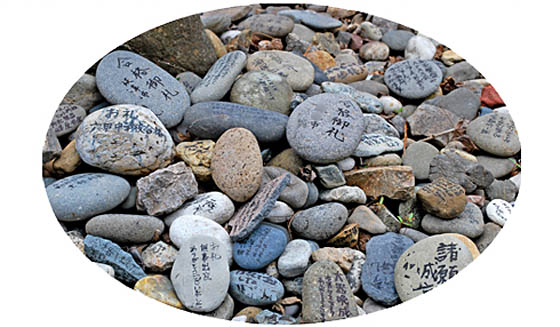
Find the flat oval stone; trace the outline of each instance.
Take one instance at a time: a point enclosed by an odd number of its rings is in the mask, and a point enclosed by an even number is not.
[[[318,30],[329,29],[333,29],[341,26],[343,24],[339,20],[332,18],[327,15],[318,14],[313,11],[294,10],[291,9],[287,10],[278,11],[278,15],[286,16],[292,18],[296,23],[300,22],[314,29]]]
[[[185,114],[183,123],[188,131],[201,138],[207,138],[216,139],[224,132],[229,129],[238,127],[250,130],[260,142],[275,142],[281,139],[285,134],[286,125],[288,120],[288,116],[279,113],[235,103],[223,102],[203,102],[193,105]]]
[[[221,241],[214,237],[209,235],[195,235],[187,240],[179,252],[171,272],[171,280],[178,297],[187,309],[198,312],[209,312],[219,307],[224,300],[227,294],[230,280],[226,246]]]
[[[438,235],[429,237],[419,241],[406,250],[400,257],[395,267],[394,280],[397,293],[402,301],[407,301],[417,296],[425,293],[440,285],[456,275],[473,260],[472,254],[468,249],[465,244],[455,237],[448,235]]]
[[[78,105],[72,104],[61,104],[57,109],[50,123],[50,127],[54,132],[57,137],[59,137],[70,133],[76,129],[87,115],[85,109]]]
[[[330,81],[341,83],[350,83],[364,80],[368,74],[368,68],[364,65],[352,63],[343,63],[336,66],[326,69],[325,73],[327,77]]]
[[[286,114],[290,113],[290,103],[293,96],[293,91],[285,78],[275,73],[264,71],[253,71],[245,74],[235,82],[231,90],[230,98],[232,102]]]
[[[166,217],[164,221],[167,226],[171,226],[174,220],[184,215],[196,215],[210,219],[220,224],[227,222],[232,216],[235,210],[233,202],[224,193],[214,191],[197,195],[193,200],[187,202],[180,208]]]
[[[445,178],[441,177],[432,182],[421,187],[417,192],[417,198],[420,202],[426,211],[441,218],[447,219],[451,219],[456,217],[464,211],[467,201],[465,189],[459,185],[450,181]]]
[[[422,229],[429,234],[454,233],[458,233],[473,239],[481,235],[484,230],[484,224],[483,215],[480,209],[474,204],[470,202],[467,202],[464,211],[455,218],[451,219],[442,219],[429,214],[424,216],[421,222]]]
[[[468,124],[467,129],[467,134],[479,148],[489,153],[502,157],[512,156],[518,153],[521,148],[517,131],[514,122],[509,114],[494,112],[489,114],[479,117]]]
[[[289,240],[289,236],[287,232],[283,227],[267,223],[261,223],[246,239],[233,243],[233,256],[234,260],[241,268],[249,270],[258,270],[266,266],[281,255]]]
[[[249,305],[263,306],[273,304],[282,298],[284,294],[284,287],[279,280],[266,274],[262,273],[238,270],[235,270],[230,272],[230,281],[229,292],[234,299],[244,304]]]
[[[127,198],[130,189],[130,185],[124,178],[110,174],[98,173],[86,173],[69,176],[56,181],[49,185],[46,189],[47,195],[55,215],[60,221],[80,221],[108,211],[116,207]]]
[[[168,277],[161,275],[151,275],[145,277],[141,279],[135,284],[134,289],[142,293],[147,296],[165,304],[181,309],[185,308],[177,297],[172,284]]]
[[[374,134],[366,134],[362,135],[361,140],[358,146],[354,151],[353,156],[362,157],[370,157],[379,155],[386,152],[394,152],[399,151],[403,149],[403,142],[399,138],[387,136],[382,134]]]
[[[160,234],[163,233],[165,227],[164,222],[154,216],[123,214],[103,214],[92,218],[88,221],[85,227],[86,233],[97,236],[117,242],[130,243],[141,243],[148,242],[159,237]]]
[[[319,194],[319,198],[323,201],[329,202],[334,201],[345,203],[354,203],[365,204],[367,200],[365,193],[358,187],[352,186],[342,186],[324,191]]]
[[[265,71],[278,74],[286,79],[288,83],[294,91],[304,91],[313,83],[314,77],[314,69],[311,63],[304,58],[286,51],[271,50],[269,51],[259,51],[250,55],[248,59],[246,67],[247,71]],[[286,17],[285,18],[291,21],[292,20]]]
[[[402,157],[402,161],[403,165],[412,167],[414,174],[415,178],[421,180],[428,179],[429,175],[430,167],[430,163],[433,158],[439,154],[439,150],[434,146],[429,143],[425,142],[416,142],[407,146],[406,151]]]
[[[368,113],[363,115],[365,124],[364,134],[381,134],[392,137],[398,138],[399,134],[398,130],[385,120],[385,119],[378,115],[373,113]]]
[[[233,298],[228,294],[226,294],[226,296],[224,300],[220,306],[216,309],[204,315],[207,316],[212,317],[220,319],[229,320],[233,317],[234,307],[235,304]]]
[[[320,205],[304,210],[300,211],[294,216],[291,226],[302,236],[307,239],[315,240],[319,241],[328,239],[336,234],[346,222],[348,217],[348,212],[345,206],[339,203],[334,202]]]
[[[114,104],[134,104],[144,106],[152,111],[161,121],[165,127],[172,127],[179,124],[185,111],[190,105],[190,99],[185,87],[171,75],[147,59],[129,51],[117,50],[104,57],[99,64],[96,71],[96,81],[98,89],[107,101]]]
[[[486,213],[489,219],[493,222],[503,227],[506,222],[510,218],[512,209],[513,208],[510,203],[501,199],[493,199],[486,207]]]
[[[416,35],[410,31],[402,30],[393,30],[383,34],[382,41],[388,45],[392,50],[400,51],[404,51],[408,43],[409,39]]]
[[[501,178],[510,174],[515,166],[514,162],[508,158],[496,158],[498,157],[479,155],[481,156],[476,156],[478,162],[485,168],[492,173],[495,178]]]
[[[391,65],[386,71],[384,77],[385,83],[391,91],[402,97],[410,99],[419,99],[424,98],[435,92],[439,86],[440,82],[442,81],[443,75],[440,69],[433,62],[425,60],[404,60]]]
[[[189,96],[200,82],[203,79],[196,74],[192,72],[188,72],[183,72],[177,75],[176,79],[184,85],[187,90],[189,94]]]
[[[413,240],[406,236],[390,232],[382,235],[372,237],[368,242],[366,246],[366,260],[363,266],[361,275],[362,287],[369,297],[375,301],[387,306],[393,305],[397,303],[399,299],[398,295],[395,289],[394,278],[395,265],[400,257],[408,248],[414,244]]]
[[[174,143],[169,133],[153,112],[143,107],[132,105],[116,105],[101,109],[87,116],[79,127],[76,133],[76,149],[81,159],[89,165],[119,174],[128,175],[143,175],[168,165],[172,160],[175,154],[173,147]]]
[[[306,272],[303,279],[302,302],[303,300],[302,315],[302,320],[307,323],[319,322],[335,320],[358,316],[358,308],[355,302],[351,289],[345,276],[337,264],[331,261],[317,261]]]
[[[309,260],[313,251],[312,247],[308,241],[300,239],[295,239],[288,243],[278,260],[278,271],[282,276],[290,278],[298,276],[304,273],[308,266]]]
[[[222,99],[232,86],[236,78],[246,65],[247,57],[245,53],[239,50],[235,50],[226,54],[217,60],[206,74],[202,80],[196,87],[191,94],[192,103],[196,103],[208,101],[216,101]]]
[[[254,32],[261,33],[275,37],[283,37],[290,33],[294,27],[294,23],[292,19],[284,16],[279,16],[271,14],[258,14],[250,17],[245,20],[238,25],[239,30],[249,29]]]
[[[333,94],[321,94],[311,97],[306,100],[295,109],[290,116],[286,130],[286,134],[289,144],[299,156],[306,160],[316,163],[327,163],[336,162],[350,156],[359,144],[364,127],[363,116],[361,111],[357,104],[346,96]]]

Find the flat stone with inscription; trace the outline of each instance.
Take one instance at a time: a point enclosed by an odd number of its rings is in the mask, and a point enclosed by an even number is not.
[[[142,250],[141,256],[142,258],[142,262],[147,270],[155,272],[164,272],[172,268],[172,266],[175,261],[178,254],[178,250],[173,246],[162,241],[160,241],[151,244]]]
[[[319,241],[326,240],[333,236],[343,227],[347,220],[348,216],[348,211],[345,206],[339,203],[333,202],[312,207],[308,209],[300,211],[293,218],[291,226],[294,230],[304,238]]]
[[[423,218],[421,224],[423,230],[429,234],[454,233],[458,233],[473,239],[481,235],[484,230],[484,221],[482,212],[476,205],[470,202],[467,202],[464,211],[455,218],[451,219],[442,219],[427,213]]]
[[[244,239],[252,233],[265,218],[272,209],[281,192],[286,186],[290,180],[289,174],[284,174],[271,181],[261,188],[253,198],[238,209],[228,223],[228,226],[231,227],[230,236],[233,241],[239,241]]]
[[[59,137],[68,134],[77,129],[80,124],[87,115],[85,109],[78,105],[72,104],[61,104],[57,109],[51,122],[50,128],[52,128],[56,136]]]
[[[175,155],[172,138],[161,122],[151,110],[135,105],[116,105],[101,109],[87,116],[79,127],[76,133],[76,148],[82,160],[88,164],[117,174],[130,175],[144,175],[168,165]]]
[[[200,82],[203,79],[196,74],[192,72],[182,72],[176,76],[176,79],[184,85],[187,90],[189,96],[192,92]]]
[[[313,251],[312,247],[307,240],[299,239],[294,239],[288,243],[280,257],[279,256],[277,267],[280,274],[285,277],[291,278],[302,275],[308,267],[309,260]]]
[[[244,304],[249,305],[263,306],[273,304],[280,300],[283,296],[285,291],[281,282],[277,279],[266,274],[257,272],[238,270],[230,271],[230,281],[229,292],[234,299]]]
[[[450,181],[461,185],[467,193],[471,193],[478,188],[485,188],[492,184],[494,178],[491,172],[487,170],[480,164],[463,157],[458,153],[454,151],[449,151],[437,155],[430,161],[430,171],[429,178],[432,182],[441,177],[444,177]]]
[[[336,66],[326,69],[325,73],[327,77],[331,81],[339,83],[350,83],[364,80],[368,74],[368,68],[364,65],[353,63],[343,63]]]
[[[450,111],[428,104],[422,104],[416,109],[412,115],[408,116],[406,120],[410,127],[410,133],[414,136],[424,136],[428,137],[445,131],[452,130],[461,119]],[[451,141],[453,134],[451,133],[447,133],[434,138],[439,144],[444,145]]]
[[[228,53],[217,60],[206,74],[202,80],[191,93],[191,97],[192,103],[196,103],[210,101],[216,101],[222,99],[226,93],[230,90],[236,78],[246,65],[247,59],[247,55],[241,51],[238,50]]]
[[[275,37],[283,37],[290,33],[294,27],[294,23],[292,19],[284,16],[279,16],[271,14],[258,14],[250,17],[241,22],[238,26],[239,30],[249,29],[253,32],[261,33]]]
[[[391,91],[402,97],[410,99],[420,99],[428,96],[436,91],[443,77],[441,70],[433,62],[425,60],[404,60],[391,65],[386,71],[384,77],[385,83]]]
[[[184,308],[182,304],[178,298],[173,288],[173,286],[169,278],[164,275],[151,275],[143,278],[138,281],[134,286],[134,290],[138,291],[151,298],[163,303],[180,309]]]
[[[386,167],[380,167],[366,168],[345,172],[345,177],[348,185],[360,187],[367,195],[376,198],[382,196],[386,196],[393,199],[406,200],[413,196],[415,182],[412,168],[407,166],[388,166]]]
[[[386,136],[382,134],[378,134],[373,133],[373,134],[363,134],[361,140],[358,146],[354,151],[353,156],[360,157],[370,157],[379,155],[386,152],[394,152],[399,151],[403,149],[403,142],[398,138],[394,137]]]
[[[190,105],[190,98],[184,86],[171,75],[147,59],[129,51],[117,50],[104,57],[99,64],[96,71],[96,81],[98,89],[107,101],[114,104],[134,104],[148,107],[161,121],[165,127],[172,127],[179,124],[185,111]]]
[[[425,293],[442,284],[456,275],[473,260],[472,255],[464,243],[454,236],[446,235],[436,235],[419,241],[406,250],[400,257],[395,267],[394,280],[396,289],[400,299],[403,301],[407,301],[417,296]]]
[[[428,184],[426,184],[419,189],[416,195],[423,208],[428,212],[439,217],[439,218],[448,219],[454,218],[461,214],[465,208],[467,200],[464,188],[457,184],[450,181],[443,177],[441,177]]]
[[[214,191],[197,195],[194,199],[187,202],[177,210],[167,216],[164,221],[167,226],[171,226],[174,220],[183,215],[196,215],[211,219],[219,224],[222,224],[229,220],[235,211],[234,205],[230,198],[220,192]]]
[[[248,57],[247,65],[246,67],[247,71],[266,71],[278,74],[285,78],[293,91],[304,91],[313,83],[314,77],[314,69],[312,64],[306,59],[295,54],[285,51],[271,50],[269,51],[259,51],[252,54]],[[284,17],[285,18],[291,21],[291,19]]]
[[[339,94],[346,95],[354,100],[360,107],[364,111],[370,113],[381,113],[383,106],[379,99],[373,95],[365,92],[359,91],[352,87],[348,85],[342,83],[328,82],[322,82],[321,85],[322,90],[327,93]]]
[[[91,235],[87,235],[84,240],[84,251],[87,257],[92,261],[109,265],[114,269],[116,278],[127,284],[132,285],[142,278],[146,277],[146,274],[141,267],[136,264],[131,254],[121,249],[117,244],[103,238]]]
[[[506,222],[510,218],[512,209],[512,205],[506,201],[499,199],[493,199],[486,207],[486,213],[489,219],[493,222],[503,227]]]
[[[467,135],[471,137],[473,141],[478,147],[487,152],[502,157],[512,156],[520,152],[520,143],[516,127],[510,115],[505,113],[494,112],[477,118],[470,123],[467,128]]]
[[[251,131],[260,142],[275,142],[281,139],[285,134],[286,125],[289,116],[272,111],[243,105],[235,103],[223,102],[203,102],[193,105],[185,114],[183,123],[191,133],[201,138],[207,138],[216,139],[224,132],[229,129],[238,127],[245,128]]]
[[[396,304],[399,299],[398,295],[395,289],[394,278],[395,265],[404,251],[414,244],[413,240],[406,236],[391,232],[382,235],[372,237],[368,242],[366,246],[366,260],[363,266],[361,275],[362,287],[369,297],[375,301],[384,305],[388,306]]]
[[[321,322],[348,318],[358,316],[358,309],[353,296],[352,291],[344,274],[337,264],[331,261],[319,261],[310,266],[304,276],[303,282],[302,299],[303,303],[302,312],[302,321],[308,323]]]
[[[85,227],[86,233],[108,239],[115,242],[132,243],[141,243],[148,242],[159,237],[159,235],[163,233],[165,226],[161,220],[153,216],[125,214],[104,214],[93,217],[87,222]]]
[[[281,255],[288,242],[289,238],[288,232],[281,226],[268,223],[261,223],[246,239],[233,243],[233,256],[234,260],[241,268],[249,270],[258,270],[266,266]]]
[[[320,94],[311,97],[306,100],[295,109],[290,116],[286,130],[287,139],[291,146],[298,155],[304,159],[316,163],[327,163],[336,162],[350,156],[359,144],[364,128],[363,115],[357,104],[346,96],[334,94]]]
[[[62,221],[81,221],[91,217],[108,211],[116,207],[127,198],[130,189],[130,185],[124,178],[110,174],[98,173],[84,173],[66,177],[56,181],[49,185],[46,189],[47,195],[56,218]]]
[[[278,74],[266,71],[252,71],[245,74],[235,82],[231,90],[230,99],[232,102],[277,112],[284,114],[289,114],[290,110],[290,103],[294,94],[290,86],[284,77]]]
[[[380,116],[376,114],[372,113],[367,113],[363,115],[364,119],[365,126],[364,130],[364,134],[371,134],[373,133],[378,134],[382,134],[387,136],[399,138],[399,133],[397,129]]]
[[[176,259],[171,272],[171,281],[179,299],[187,309],[197,312],[209,312],[219,307],[224,300],[227,294],[230,280],[226,246],[219,240],[215,237],[208,235],[195,235],[186,240]]]

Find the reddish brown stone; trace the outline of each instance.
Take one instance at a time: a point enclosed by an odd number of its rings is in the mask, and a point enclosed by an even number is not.
[[[482,89],[481,98],[481,104],[485,106],[490,108],[494,108],[504,106],[506,105],[492,85],[487,85]]]
[[[443,219],[450,219],[456,217],[464,211],[467,202],[467,198],[465,194],[465,189],[458,184],[451,182],[445,178],[441,177],[431,183],[427,184],[418,190],[417,194],[417,198],[420,202],[426,211]]]
[[[352,36],[350,44],[350,48],[355,51],[357,51],[361,48],[363,44],[363,40],[360,36],[356,34],[352,34]]]
[[[406,200],[413,196],[415,182],[412,168],[408,166],[387,166],[385,167],[379,167],[367,168],[346,172],[345,175],[347,185],[360,187],[365,192],[367,196],[371,196],[375,198],[382,196],[386,196],[391,199]]]
[[[322,70],[325,70],[336,65],[336,61],[335,60],[328,52],[321,50],[316,50],[318,51],[313,51],[306,54],[305,55],[306,58],[316,65]]]

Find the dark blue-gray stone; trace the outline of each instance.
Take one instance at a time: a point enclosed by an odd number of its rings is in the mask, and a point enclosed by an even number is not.
[[[143,106],[153,111],[156,115],[167,128],[175,126],[180,123],[185,111],[190,105],[190,98],[184,86],[170,74],[144,57],[128,51],[119,50],[111,53],[104,57],[99,64],[96,71],[96,81],[98,89],[108,102],[115,104],[134,104]]]
[[[46,190],[49,201],[57,219],[64,221],[81,221],[110,210],[116,207],[126,199],[130,190],[130,185],[124,178],[114,175],[102,173],[84,173],[66,177],[55,182],[47,186]]]
[[[229,292],[232,297],[243,304],[250,305],[262,306],[274,304],[282,298],[284,294],[284,287],[278,279],[263,273],[238,270],[230,271],[230,283]]]
[[[410,31],[402,30],[392,30],[384,34],[381,41],[388,45],[391,50],[400,51],[404,51],[408,43],[409,39],[416,35]]]
[[[260,142],[274,142],[280,140],[285,134],[288,116],[283,114],[253,107],[234,103],[215,101],[217,102],[204,102],[198,103],[189,108],[185,113],[183,123],[191,133],[201,138],[207,138],[216,139],[224,132],[229,129],[238,127],[245,128],[251,131]]]
[[[427,97],[437,90],[442,80],[443,76],[442,72],[433,61],[425,60],[404,60],[391,65],[386,71],[384,77],[384,82],[391,91],[402,97],[410,99],[419,99]]]
[[[246,239],[233,243],[233,260],[242,268],[250,270],[258,270],[266,266],[280,256],[283,252],[289,239],[287,231],[282,227],[277,225],[266,223],[261,223]]]
[[[140,266],[135,262],[131,254],[123,250],[116,244],[108,240],[98,237],[90,235],[87,235],[84,240],[84,251],[87,257],[92,261],[109,265],[114,269],[116,278],[127,284],[132,285],[141,279],[147,276]]]
[[[406,236],[391,232],[382,235],[372,237],[366,245],[366,260],[362,267],[361,279],[363,288],[367,295],[375,301],[385,305],[393,305],[397,303],[399,298],[395,288],[394,279],[394,272],[396,263],[400,257],[408,248],[414,244],[413,240]]]
[[[292,18],[295,23],[302,23],[312,28],[320,30],[325,29],[333,29],[341,26],[343,24],[339,20],[329,17],[325,15],[319,14],[313,11],[306,11],[291,9],[289,10],[283,10],[277,13],[279,15],[286,16]]]

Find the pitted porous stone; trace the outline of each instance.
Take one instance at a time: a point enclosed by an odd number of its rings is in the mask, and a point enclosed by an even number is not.
[[[428,96],[436,91],[443,77],[441,70],[433,62],[426,60],[404,60],[391,65],[386,71],[384,77],[385,84],[389,87],[390,90],[400,96],[410,99],[420,99]]]
[[[191,142],[183,142],[178,144],[175,148],[178,157],[187,163],[192,170],[197,179],[203,181],[209,181],[211,178],[211,172],[210,167],[214,149],[215,142],[211,140],[199,140]]]
[[[363,115],[357,104],[346,96],[333,94],[320,94],[309,98],[297,107],[289,118],[286,130],[287,139],[293,149],[302,158],[315,163],[329,163],[338,161],[350,156],[359,144],[364,128]]]
[[[312,64],[304,58],[289,52],[274,50],[268,51],[259,51],[254,53],[249,56],[246,67],[247,71],[266,71],[278,74],[286,79],[288,83],[294,91],[304,91],[313,83],[314,77],[314,69]],[[285,17],[286,19],[290,20],[289,18]]]
[[[162,241],[157,241],[159,242],[151,244],[143,250],[141,254],[143,263],[147,270],[158,272],[164,272],[172,268],[178,254],[178,250],[174,247]]]
[[[169,133],[153,112],[148,109],[134,105],[116,105],[101,109],[87,116],[79,127],[76,133],[76,148],[82,160],[89,165],[122,175],[145,175],[159,168],[167,166],[172,160],[175,154],[173,147],[174,143]]]

